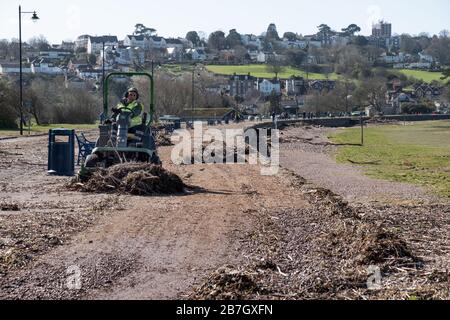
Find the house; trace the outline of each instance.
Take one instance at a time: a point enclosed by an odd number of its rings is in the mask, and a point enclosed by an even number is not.
[[[153,36],[149,37],[148,38],[149,44],[149,48],[152,49],[165,49],[167,48],[167,44],[165,39],[161,37]]]
[[[150,46],[149,38],[143,35],[127,35],[124,40],[123,42],[123,46],[130,47],[138,47],[144,50],[148,50]]]
[[[314,90],[322,92],[324,90],[325,90],[329,91],[334,90],[336,83],[335,81],[329,80],[314,80],[316,81],[312,81],[309,83],[309,87]]]
[[[89,37],[87,52],[89,54],[99,54],[103,49],[103,45],[112,47],[116,47],[120,44],[119,43],[117,36],[102,36],[98,37]]]
[[[68,71],[70,73],[76,74],[76,70],[81,66],[87,67],[88,65],[86,59],[80,59],[72,58],[67,65]]]
[[[129,65],[135,63],[140,64],[144,64],[145,60],[145,51],[140,47],[119,46],[117,47],[105,47],[105,60],[111,65],[120,64]],[[101,52],[100,57],[102,60],[103,52]]]
[[[308,41],[306,40],[300,40],[290,41],[286,39],[283,39],[283,42],[281,43],[284,48],[297,49],[306,49],[308,46]]]
[[[433,63],[434,61],[434,60],[433,56],[423,53],[425,52],[421,52],[417,55],[419,55],[420,62],[424,62]]]
[[[429,85],[430,84],[419,84],[421,85],[416,85],[414,86],[413,97],[417,98],[418,99],[424,99],[424,98],[432,100],[434,98],[440,96],[442,92],[442,88],[437,87]]]
[[[257,82],[257,89],[262,95],[267,96],[271,95],[273,93],[280,95],[281,93],[281,84],[279,80],[277,79],[267,80],[269,79],[258,79]]]
[[[184,49],[184,45],[182,41],[180,39],[176,39],[170,38],[169,39],[165,39],[166,44],[167,48],[176,48],[176,50],[182,50]]]
[[[207,59],[207,56],[205,50],[202,48],[197,48],[193,49],[188,49],[186,50],[186,54],[191,55],[191,59],[195,61],[203,61]]]
[[[256,84],[257,78],[254,77],[249,74],[247,75],[237,75],[235,74],[230,77],[229,82],[229,89],[230,95],[234,97],[235,96],[245,97],[249,91],[257,89],[256,88]]]
[[[50,50],[40,51],[39,53],[39,57],[44,58],[51,60],[64,60],[64,59],[73,55],[73,53],[69,51],[61,49],[48,49]]]
[[[41,74],[56,75],[60,75],[64,74],[64,70],[61,68],[55,65],[54,61],[50,59],[46,58],[39,58],[31,63],[31,72],[37,74],[37,73]]]
[[[80,35],[75,41],[75,50],[84,49],[87,51],[88,48],[89,38],[92,36],[88,35]]]
[[[399,36],[394,36],[386,39],[386,47],[388,50],[389,51],[395,51],[400,49],[401,47],[401,37]]]
[[[265,63],[269,61],[277,60],[276,54],[269,52],[260,52],[257,57],[257,62],[261,63]]]
[[[402,90],[402,81],[396,76],[395,76],[390,80],[388,81],[386,85],[389,90],[396,91]]]
[[[97,81],[102,78],[102,70],[93,69],[91,66],[81,66],[77,68],[77,73],[78,77],[84,80],[97,80]]]
[[[303,77],[296,77],[294,76],[287,80],[286,81],[286,94],[289,96],[295,95],[295,96],[299,95],[303,95],[307,93],[307,83]]]
[[[75,50],[76,45],[75,42],[68,42],[62,41],[62,44],[60,45],[60,49],[65,51],[74,52]]]
[[[263,49],[262,48],[262,42],[260,38],[255,35],[251,34],[244,34],[246,35],[241,35],[241,40],[244,45],[248,47],[253,47],[259,50]]]
[[[400,52],[398,55],[392,54],[383,53],[380,57],[379,60],[385,63],[392,64],[402,63],[406,61],[406,56],[404,53]]]
[[[20,67],[19,63],[1,63],[0,66],[0,74],[5,75],[15,75],[20,73]],[[22,67],[22,73],[31,73],[31,65],[29,64],[23,64]]]

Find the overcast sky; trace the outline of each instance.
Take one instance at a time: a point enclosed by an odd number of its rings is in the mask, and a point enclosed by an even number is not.
[[[133,33],[135,23],[142,23],[157,30],[158,35],[166,37],[184,37],[189,30],[203,31],[208,34],[217,30],[228,31],[235,28],[241,33],[252,33],[258,35],[265,31],[270,23],[276,23],[280,35],[287,31],[291,31],[303,34],[312,34],[317,32],[317,26],[324,22],[337,31],[353,22],[361,26],[363,35],[370,35],[372,22],[381,19],[385,19],[393,24],[393,33],[403,33],[418,34],[422,32],[437,34],[444,29],[450,29],[450,0],[430,0],[426,1],[412,0],[340,0],[323,0],[319,1],[303,0],[230,0],[222,1],[200,0],[189,1],[183,0],[158,1],[138,0],[129,1],[109,0],[78,0],[66,1],[44,0],[0,0],[0,39],[18,38],[18,7],[21,3],[23,11],[37,11],[41,20],[34,25],[30,19],[31,15],[24,15],[23,26],[23,37],[26,41],[33,36],[43,35],[53,43],[59,43],[63,40],[73,40],[81,34],[100,35],[116,35],[122,40],[126,34]]]

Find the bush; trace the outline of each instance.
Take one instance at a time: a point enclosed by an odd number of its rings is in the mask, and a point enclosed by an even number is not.
[[[17,95],[12,87],[6,82],[0,80],[0,129],[17,129],[18,127],[16,120],[17,120],[17,115],[16,111],[13,106],[14,102],[18,104],[17,98],[16,100]]]
[[[98,119],[102,109],[100,99],[92,94],[80,89],[67,89],[61,92],[61,99],[59,103],[55,105],[52,111],[52,123],[78,124],[93,124]]]
[[[406,104],[402,106],[402,113],[407,114],[430,114],[434,112],[435,110],[435,108],[433,106],[425,104],[413,104],[409,103],[411,104]]]

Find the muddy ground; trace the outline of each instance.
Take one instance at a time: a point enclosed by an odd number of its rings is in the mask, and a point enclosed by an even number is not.
[[[65,188],[68,178],[46,176],[47,137],[20,138],[0,141],[0,299],[314,299],[448,299],[450,286],[449,207],[445,201],[435,201],[415,186],[406,186],[426,199],[420,203],[404,201],[399,204],[397,195],[391,203],[384,193],[382,201],[369,190],[357,202],[351,188],[345,189],[333,182],[333,170],[325,171],[320,181],[312,179],[313,174],[302,170],[304,161],[311,163],[329,160],[321,142],[318,149],[314,139],[325,139],[318,128],[311,140],[304,128],[289,128],[283,134],[285,139],[281,151],[283,169],[274,177],[261,176],[258,166],[242,165],[207,165],[175,166],[169,162],[171,147],[161,147],[160,152],[165,168],[181,177],[186,184],[196,187],[179,194],[147,197],[112,194],[94,194],[69,191]],[[78,270],[81,276],[81,289],[68,285]],[[356,169],[345,174],[359,174]],[[362,183],[371,185],[360,175]]]

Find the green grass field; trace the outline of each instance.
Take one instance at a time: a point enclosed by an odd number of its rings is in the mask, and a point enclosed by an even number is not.
[[[276,75],[267,71],[266,65],[252,64],[254,65],[232,66],[222,66],[210,65],[206,67],[209,71],[216,74],[225,75],[232,75],[235,73],[239,75],[247,75],[249,72],[253,77],[266,78],[272,78]],[[282,79],[287,79],[294,75],[295,76],[301,76],[306,78],[306,72],[303,71],[296,68],[286,67],[284,71],[277,76]],[[309,79],[323,80],[327,78],[325,74],[309,73]],[[334,73],[329,74],[329,79],[334,80],[338,79],[338,75]]]
[[[405,125],[395,125],[366,128],[365,146],[343,146],[336,155],[336,160],[341,163],[350,163],[349,160],[359,163],[377,163],[363,165],[366,174],[371,177],[393,181],[412,183],[432,188],[436,193],[446,197],[450,197],[450,121],[437,121],[433,122],[414,123]],[[355,144],[360,143],[360,130],[356,128],[350,128],[329,136],[334,143]]]
[[[417,70],[411,70],[401,69],[403,70],[399,70],[399,72],[409,77],[415,78],[419,80],[421,80],[427,83],[431,83],[433,81],[437,81],[443,83],[445,81],[440,79],[444,75],[440,72],[433,72]]]
[[[83,130],[98,129],[98,124],[78,124],[80,125],[72,124],[52,124],[47,126],[42,126],[32,125],[30,133],[32,135],[48,133],[49,129],[63,128],[68,129]],[[19,130],[4,130],[0,129],[0,137],[17,136],[21,135]],[[29,133],[28,127],[24,127],[24,135],[28,135]]]

